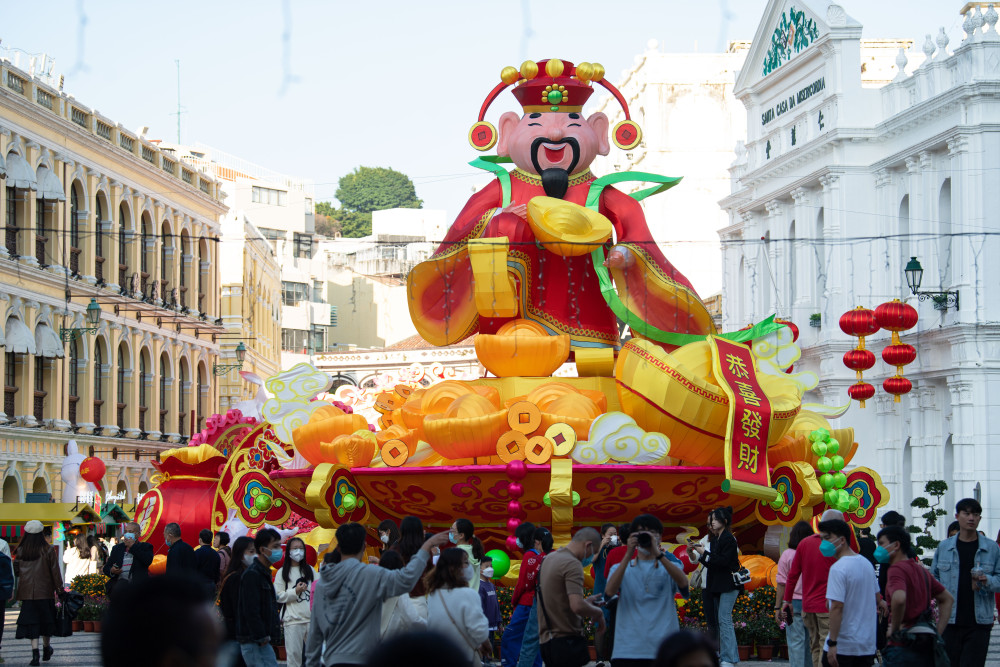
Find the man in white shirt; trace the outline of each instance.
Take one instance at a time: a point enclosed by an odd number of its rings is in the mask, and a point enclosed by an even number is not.
[[[819,522],[818,531],[823,541],[819,548],[824,556],[838,558],[829,571],[826,595],[830,612],[828,637],[825,643],[822,663],[824,667],[870,667],[874,662],[876,651],[876,634],[878,614],[887,611],[886,603],[881,600],[875,570],[869,561],[852,550],[850,544],[851,527],[839,518]]]

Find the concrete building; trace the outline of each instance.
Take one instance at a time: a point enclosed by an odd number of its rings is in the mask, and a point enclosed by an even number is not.
[[[149,487],[150,457],[187,440],[219,403],[210,378],[220,350],[212,337],[221,333],[218,275],[219,216],[225,211],[217,180],[145,138],[144,131],[132,132],[62,91],[62,78],[51,75],[50,59],[7,50],[0,54],[0,174],[4,188],[4,243],[0,250],[0,312],[2,316],[0,375],[4,380],[4,400],[0,417],[0,461],[4,502],[22,502],[26,492],[61,494],[59,469],[68,439],[75,438],[82,452],[95,452],[108,466],[105,482],[112,493],[123,492],[129,503]]]
[[[1000,166],[1000,39],[996,29],[997,12],[983,2],[965,6],[964,38],[931,28],[918,53],[908,49],[909,41],[887,40],[874,59],[866,58],[861,25],[836,3],[819,10],[812,2],[770,1],[733,91],[747,109],[747,139],[731,169],[732,193],[721,201],[730,223],[720,233],[723,249],[724,314],[726,329],[737,328],[776,312],[794,321],[802,332],[803,359],[795,366],[820,372],[821,383],[809,400],[844,406],[855,373],[844,367],[841,357],[858,342],[839,331],[838,317],[857,306],[872,308],[898,297],[919,310],[919,323],[901,338],[917,349],[917,360],[904,369],[914,388],[896,404],[881,383],[896,370],[880,361],[864,377],[878,392],[863,410],[855,404],[841,423],[855,428],[861,448],[853,463],[877,468],[893,496],[889,506],[913,517],[910,503],[931,479],[947,481],[946,509],[963,496],[980,496],[985,509],[984,530],[996,532],[1000,505],[1000,463],[994,463],[1000,427],[991,417],[1000,400],[1000,292],[1000,268],[988,259],[1000,252],[1000,210],[990,204]],[[920,298],[908,287],[903,268],[915,256],[926,273]],[[887,331],[868,338],[865,345],[877,354],[890,342]],[[954,15],[943,5],[938,23],[951,25]]]

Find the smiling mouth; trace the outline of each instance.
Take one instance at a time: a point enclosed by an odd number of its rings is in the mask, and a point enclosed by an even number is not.
[[[544,156],[553,165],[561,162],[564,158],[567,144],[555,144],[543,143],[542,146],[544,150]]]

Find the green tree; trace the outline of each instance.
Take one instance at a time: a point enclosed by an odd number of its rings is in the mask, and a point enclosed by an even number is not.
[[[942,500],[948,489],[947,483],[942,480],[930,480],[925,485],[924,492],[935,499],[933,503],[923,496],[915,498],[911,503],[911,507],[927,510],[919,516],[925,521],[923,529],[913,525],[907,527],[908,532],[916,535],[915,544],[915,550],[918,556],[922,556],[926,552],[933,554],[940,542],[932,536],[931,530],[937,523],[939,518],[946,515],[947,511],[940,507]],[[932,558],[922,558],[923,562],[929,566],[932,562]]]
[[[393,208],[420,208],[423,202],[416,197],[415,188],[409,177],[389,168],[360,166],[351,173],[340,178],[338,190],[334,194],[344,210],[355,212],[364,213]]]
[[[324,216],[328,218],[336,218],[336,210],[330,202],[317,202],[314,207],[315,214]]]
[[[370,213],[345,211],[341,209],[338,213],[341,236],[349,238],[358,238],[370,235],[372,231],[372,214]]]

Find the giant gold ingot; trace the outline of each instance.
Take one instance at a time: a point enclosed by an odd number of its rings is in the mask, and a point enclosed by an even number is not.
[[[330,442],[339,435],[349,434],[368,426],[367,420],[359,414],[346,414],[337,407],[330,405],[321,407],[313,412],[308,423],[296,429],[292,432],[294,448],[311,464],[315,466],[324,461],[320,448],[322,443]]]
[[[556,423],[565,423],[572,427],[579,440],[586,440],[592,423],[603,412],[597,404],[590,398],[580,393],[566,393],[550,403],[542,413],[542,418],[540,428],[543,432]]]
[[[506,409],[497,410],[496,406],[491,400],[477,393],[471,393],[459,397],[452,402],[445,413],[430,414],[425,417],[423,427],[427,442],[437,453],[447,459],[466,459],[478,457],[489,457],[496,454],[496,444],[501,435],[508,430]]]
[[[353,433],[337,436],[330,442],[321,444],[320,448],[325,462],[338,463],[351,468],[368,466],[374,457],[378,447],[374,434],[370,436]]]
[[[549,376],[554,372],[568,359],[570,348],[570,339],[568,335],[550,336],[539,324],[519,318],[503,325],[495,335],[480,334],[475,337],[474,343],[478,359],[488,370],[498,377]]]
[[[528,221],[536,238],[548,251],[567,257],[587,255],[612,237],[613,227],[610,221],[600,213],[574,203],[550,197],[536,196],[529,200],[527,207]]]
[[[692,465],[724,466],[724,442],[729,412],[729,401],[716,382],[711,370],[711,351],[708,341],[688,344],[669,354],[649,340],[633,339],[622,348],[616,363],[615,374],[622,411],[632,417],[643,430],[664,433],[671,441],[670,456]],[[772,421],[768,441],[769,446],[778,442],[791,425],[801,407],[801,391],[791,380],[761,373],[756,377],[772,406]]]

